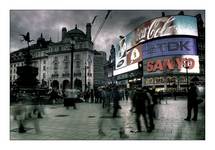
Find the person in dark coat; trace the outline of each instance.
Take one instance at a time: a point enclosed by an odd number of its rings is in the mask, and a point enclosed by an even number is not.
[[[187,106],[187,117],[183,120],[190,121],[191,117],[192,108],[194,111],[194,115],[192,119],[192,120],[196,121],[197,120],[198,110],[198,103],[197,98],[198,94],[197,91],[198,91],[196,86],[193,82],[192,84],[191,82],[190,87],[188,91],[188,95]]]
[[[120,99],[121,99],[119,91],[117,86],[116,85],[113,89],[112,93],[113,103],[113,118],[117,117],[118,109],[121,109],[121,106],[119,104]]]
[[[128,89],[125,89],[125,93],[126,101],[128,101],[128,98],[129,94]]]
[[[150,97],[150,93],[144,88],[143,89],[139,88],[138,87],[135,93],[133,98],[134,102],[134,104],[136,111],[135,110],[136,116],[137,132],[141,132],[141,125],[140,120],[141,116],[143,117],[145,125],[147,132],[151,132],[154,128],[153,118],[153,114],[151,109],[152,105],[152,97]]]

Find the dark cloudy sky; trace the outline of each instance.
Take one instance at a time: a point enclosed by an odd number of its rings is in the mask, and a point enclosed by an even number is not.
[[[98,16],[95,21],[92,27],[92,37],[94,40],[94,36],[105,17],[107,10],[61,10],[63,11],[57,10],[10,10],[10,50],[14,51],[26,46],[25,44],[20,42],[20,38],[19,34],[24,34],[29,31],[32,39],[36,40],[40,36],[41,32],[47,40],[51,37],[53,42],[58,42],[61,38],[61,31],[62,27],[66,27],[68,31],[69,30],[73,29],[77,23],[79,29],[85,32],[86,30],[86,23],[91,22],[96,15]],[[161,16],[162,11],[158,10],[149,10],[145,11],[141,10],[112,10],[106,22],[96,40],[94,44],[94,49],[99,50],[106,51],[109,55],[109,51],[112,44],[117,41],[120,35],[125,35],[132,31],[136,27],[146,21],[153,18]],[[186,10],[184,15],[195,15],[199,13],[202,14],[203,20],[205,20],[205,11],[201,10]],[[180,11],[176,10],[165,10],[166,15],[175,15]]]

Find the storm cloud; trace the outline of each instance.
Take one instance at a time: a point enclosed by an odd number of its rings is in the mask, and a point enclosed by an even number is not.
[[[86,23],[92,22],[93,18],[97,15],[97,17],[92,27],[92,39],[94,39],[95,34],[103,21],[108,10],[10,10],[10,52],[15,51],[23,47],[26,47],[26,44],[21,42],[19,34],[24,34],[30,31],[31,39],[37,40],[41,33],[43,33],[43,35],[47,40],[51,37],[53,42],[60,41],[61,37],[61,31],[62,27],[66,27],[68,31],[69,30],[74,29],[76,24],[83,32],[86,32]],[[125,35],[132,31],[136,27],[141,24],[145,21],[161,16],[161,12],[165,12],[166,15],[175,15],[179,13],[179,10],[112,10],[101,31],[96,39],[94,43],[94,49],[107,52],[108,56],[112,44],[116,43],[120,35]],[[202,14],[203,20],[205,20],[205,10],[184,10],[185,15],[193,15]]]

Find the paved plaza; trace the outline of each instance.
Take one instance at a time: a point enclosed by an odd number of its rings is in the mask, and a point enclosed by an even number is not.
[[[147,133],[142,120],[142,128],[143,132],[136,132],[135,113],[129,111],[131,107],[130,101],[119,101],[122,108],[120,111],[120,117],[115,118],[111,118],[112,114],[103,109],[101,104],[89,103],[77,103],[77,108],[76,110],[72,108],[68,109],[59,104],[57,105],[45,105],[45,116],[41,119],[39,121],[41,132],[37,134],[34,129],[33,123],[30,121],[26,123],[27,131],[26,133],[18,133],[16,129],[17,128],[17,124],[13,117],[11,112],[10,123],[10,139],[13,140],[204,140],[205,138],[205,107],[203,102],[199,106],[199,113],[197,121],[184,121],[187,112],[186,105],[186,98],[179,98],[176,100],[171,99],[173,98],[168,98],[168,102],[162,101],[162,104],[158,104],[156,110],[155,129],[151,133]],[[129,138],[120,138],[119,133],[119,129],[122,125],[125,129],[125,131]],[[103,129],[105,133],[105,137],[98,134],[98,125],[102,123]],[[11,105],[11,110],[13,107]]]

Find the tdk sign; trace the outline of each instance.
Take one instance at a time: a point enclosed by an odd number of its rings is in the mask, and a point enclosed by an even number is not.
[[[196,39],[194,38],[189,38],[187,37],[183,38],[175,37],[173,38],[169,38],[159,39],[147,42],[143,44],[143,59],[146,59],[156,57],[164,56],[181,55],[195,55],[197,54]]]

